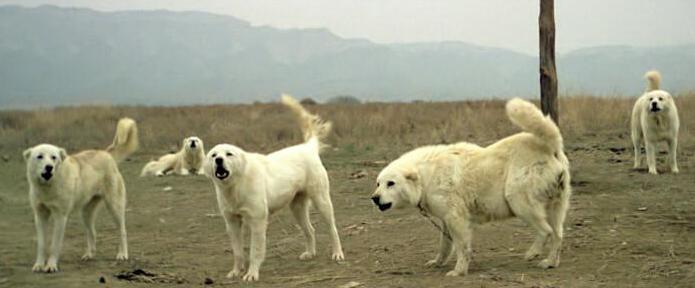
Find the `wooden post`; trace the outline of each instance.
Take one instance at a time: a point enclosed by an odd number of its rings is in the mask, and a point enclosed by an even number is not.
[[[540,70],[541,106],[543,113],[547,115],[549,114],[556,124],[559,124],[558,120],[558,106],[557,95],[558,87],[555,62],[555,31],[554,8],[554,0],[540,0],[539,31]]]

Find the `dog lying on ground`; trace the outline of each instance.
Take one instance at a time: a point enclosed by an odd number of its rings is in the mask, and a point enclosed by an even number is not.
[[[661,77],[658,71],[648,71],[645,76],[648,81],[647,91],[637,100],[633,108],[631,120],[631,136],[633,144],[635,157],[634,169],[639,168],[642,164],[641,146],[645,146],[648,169],[650,174],[658,174],[656,167],[656,162],[657,144],[660,142],[666,142],[668,146],[668,161],[670,165],[670,169],[672,173],[679,173],[677,162],[677,152],[679,121],[678,113],[672,96],[667,92],[659,89]]]
[[[540,255],[549,238],[549,255],[538,264],[543,268],[558,267],[560,260],[560,252],[563,235],[563,224],[568,208],[571,191],[570,184],[569,162],[563,151],[563,140],[558,128],[550,118],[544,116],[532,103],[519,99],[514,99],[507,102],[506,109],[510,121],[525,131],[505,138],[487,147],[482,147],[465,142],[449,145],[426,146],[410,151],[391,163],[379,173],[372,200],[381,211],[408,206],[417,207],[423,215],[439,219],[441,223],[440,251],[434,260],[427,262],[427,266],[441,266],[445,264],[454,246],[457,261],[454,269],[448,272],[447,276],[467,275],[471,253],[472,225],[517,216],[536,230],[537,237],[524,257],[530,260]]]
[[[41,144],[25,150],[23,155],[27,165],[27,177],[29,185],[29,199],[34,212],[34,217],[37,234],[37,258],[32,270],[36,272],[45,272],[49,273],[58,271],[58,263],[64,236],[64,232],[69,215],[73,209],[80,209],[87,234],[87,248],[82,260],[92,259],[96,252],[95,219],[102,201],[114,218],[120,232],[120,243],[116,260],[127,260],[128,256],[127,238],[125,225],[126,197],[125,185],[117,164],[135,151],[138,145],[138,140],[136,122],[125,117],[118,122],[113,143],[105,150],[88,150],[72,155],[67,155],[65,149],[49,144]],[[50,222],[53,221],[53,231],[50,249],[46,248]]]
[[[306,238],[305,251],[298,257],[303,260],[312,258],[316,255],[315,233],[309,218],[310,202],[316,207],[328,225],[330,238],[332,243],[332,260],[343,260],[344,256],[336,226],[329,191],[329,181],[327,172],[322,164],[319,154],[323,140],[330,133],[331,124],[308,112],[292,97],[283,94],[282,103],[291,109],[298,117],[304,137],[304,143],[282,149],[267,155],[247,152],[238,147],[228,144],[217,145],[207,153],[207,159],[204,169],[206,175],[211,178],[215,188],[219,208],[225,220],[227,231],[231,239],[234,261],[233,268],[226,277],[231,278],[241,275],[246,266],[241,233],[242,223],[250,228],[250,256],[248,269],[243,277],[243,281],[254,281],[259,279],[259,268],[265,257],[266,243],[266,232],[269,215],[288,205]]]
[[[157,160],[151,161],[144,166],[141,173],[141,176],[147,176],[151,175],[162,176],[173,173],[181,175],[189,175],[190,173],[203,174],[202,167],[205,156],[204,148],[202,140],[197,137],[189,137],[184,139],[181,150],[176,153],[169,154],[162,156]]]

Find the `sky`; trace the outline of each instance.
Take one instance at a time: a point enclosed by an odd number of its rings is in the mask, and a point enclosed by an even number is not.
[[[83,7],[103,11],[164,9],[175,11],[200,11],[230,15],[247,21],[254,25],[282,28],[325,28],[337,35],[346,38],[365,38],[377,43],[460,41],[486,46],[505,48],[528,54],[538,54],[538,24],[539,0],[302,0],[67,0],[0,0],[0,5],[12,5],[35,6],[46,4],[68,7]],[[609,45],[650,46],[675,45],[695,42],[695,0],[556,0],[556,45],[558,53],[565,53],[580,48]]]

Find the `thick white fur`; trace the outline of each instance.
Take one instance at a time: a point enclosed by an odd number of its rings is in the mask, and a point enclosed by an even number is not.
[[[138,145],[136,124],[132,119],[124,118],[119,121],[113,143],[105,150],[88,150],[69,156],[64,149],[48,144],[41,144],[23,151],[24,157],[27,163],[27,177],[29,185],[29,199],[33,209],[37,235],[37,257],[33,268],[33,272],[58,272],[58,262],[68,216],[75,208],[80,209],[87,234],[87,249],[81,259],[86,260],[93,258],[96,252],[95,218],[100,204],[104,202],[119,228],[120,234],[120,243],[116,260],[124,260],[128,258],[127,238],[125,224],[126,192],[123,179],[118,169],[117,162],[123,160],[135,151]],[[50,221],[53,221],[53,232],[49,250],[47,248]]]
[[[188,137],[183,140],[182,147],[177,153],[173,153],[162,156],[159,159],[148,162],[142,169],[141,176],[151,176],[149,175],[163,176],[172,173],[183,175],[189,175],[190,173],[203,174],[202,167],[205,157],[203,141],[197,137]]]
[[[240,276],[247,265],[242,243],[242,223],[250,228],[250,257],[247,271],[243,277],[243,281],[254,281],[259,279],[259,268],[265,257],[266,233],[269,215],[288,205],[306,238],[306,250],[298,257],[303,260],[313,258],[316,254],[315,233],[309,218],[309,207],[312,202],[328,225],[330,238],[332,243],[332,260],[344,260],[341,244],[335,223],[333,209],[329,192],[329,179],[319,156],[322,140],[330,130],[330,124],[309,113],[294,99],[283,94],[282,103],[288,107],[297,115],[304,134],[305,143],[285,148],[267,155],[247,152],[238,147],[228,144],[219,144],[208,152],[204,170],[214,184],[220,211],[225,220],[227,231],[231,239],[234,261],[233,269],[227,274],[229,278]]]
[[[631,120],[631,133],[634,150],[635,159],[634,168],[639,168],[642,164],[641,148],[644,143],[645,148],[649,174],[658,174],[656,167],[656,162],[657,144],[660,142],[666,142],[668,146],[668,157],[670,168],[672,173],[679,173],[677,162],[677,152],[679,121],[677,109],[672,96],[667,92],[659,89],[661,77],[658,71],[649,71],[644,75],[648,82],[647,90],[636,102],[633,108]]]
[[[377,188],[371,198],[382,212],[392,207],[417,207],[424,213],[442,221],[441,248],[434,260],[428,261],[427,265],[441,266],[445,264],[452,250],[456,251],[457,260],[455,268],[448,272],[447,276],[467,275],[471,252],[472,225],[516,216],[522,219],[537,231],[537,238],[526,254],[526,259],[533,259],[541,254],[546,243],[549,238],[549,255],[538,264],[544,268],[559,266],[561,244],[563,236],[563,224],[568,208],[571,191],[570,182],[569,162],[563,151],[562,137],[558,128],[550,118],[544,116],[532,103],[519,99],[513,99],[506,104],[506,111],[511,121],[525,131],[505,138],[487,147],[464,142],[450,145],[429,146],[418,148],[403,155],[381,171],[377,179]]]

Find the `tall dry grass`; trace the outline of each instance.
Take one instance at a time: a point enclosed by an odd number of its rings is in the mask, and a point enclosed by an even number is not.
[[[116,122],[121,117],[128,116],[133,118],[139,123],[142,152],[153,154],[176,150],[182,138],[192,135],[200,136],[208,147],[218,143],[233,143],[251,151],[268,152],[301,141],[301,135],[291,113],[284,107],[278,104],[255,104],[251,105],[225,105],[178,107],[114,107],[92,106],[43,109],[28,111],[0,111],[0,150],[4,153],[18,153],[23,149],[39,143],[52,143],[74,151],[91,148],[105,148],[112,139]],[[423,103],[372,103],[360,105],[315,105],[308,108],[334,123],[334,130],[328,141],[331,145],[339,147],[382,147],[405,146],[412,147],[429,144],[469,141],[485,144],[518,131],[507,119],[504,113],[504,101],[499,100]],[[613,134],[629,138],[629,118],[635,98],[600,98],[589,96],[573,96],[560,98],[560,118],[562,132],[567,140],[581,141],[582,137],[603,133]],[[691,137],[689,127],[695,127],[695,120],[686,111],[695,111],[695,93],[677,96],[677,103],[680,111],[682,139]]]

